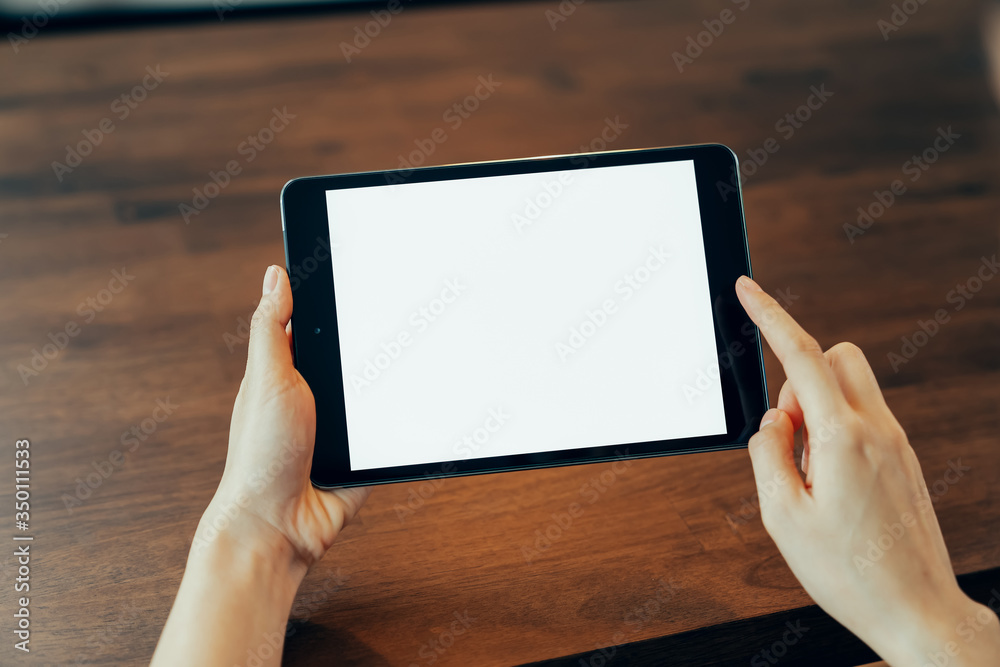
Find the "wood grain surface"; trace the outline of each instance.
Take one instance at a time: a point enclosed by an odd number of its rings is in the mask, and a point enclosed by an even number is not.
[[[2,554],[2,664],[141,664],[148,661],[173,599],[195,526],[223,471],[230,414],[245,362],[243,327],[256,303],[265,266],[284,261],[277,199],[281,185],[295,176],[390,168],[440,126],[448,136],[426,159],[428,165],[596,149],[607,119],[628,125],[607,149],[723,141],[745,160],[778,146],[746,179],[745,200],[754,270],[764,287],[784,293],[789,311],[826,346],[851,339],[864,350],[920,457],[957,573],[1000,567],[1000,279],[975,283],[998,249],[1000,126],[980,34],[981,3],[968,0],[930,1],[885,39],[878,24],[893,12],[889,0],[736,2],[586,1],[552,28],[554,1],[404,9],[347,62],[342,48],[371,17],[364,11],[241,22],[237,6],[223,22],[39,35],[1,54],[0,128],[0,500],[12,507],[14,439],[32,442],[32,653],[23,657],[12,649],[14,557]],[[635,462],[619,475],[606,464],[381,487],[302,587],[284,661],[291,665],[504,665],[543,660],[796,610],[810,603],[760,524],[748,455],[737,451]],[[232,160],[241,171],[187,223],[178,209]],[[443,115],[491,74],[501,86],[456,128]],[[858,237],[844,229],[898,178],[907,189]],[[680,71],[674,57],[727,8],[735,19]],[[959,135],[915,181],[905,164],[949,130]],[[243,143],[267,126],[276,109],[295,117],[253,156]],[[904,364],[890,362],[939,310],[947,317]],[[783,121],[823,86],[832,95],[796,127]],[[52,167],[89,136],[101,140],[67,173]],[[784,376],[768,352],[769,387],[775,398]],[[558,516],[583,498],[584,513],[563,529]],[[527,562],[523,549],[548,531],[551,543]],[[759,636],[760,651],[780,636],[780,627]],[[824,642],[818,633],[788,653]],[[449,634],[456,615],[465,621],[462,634]],[[176,404],[167,417],[156,401]]]

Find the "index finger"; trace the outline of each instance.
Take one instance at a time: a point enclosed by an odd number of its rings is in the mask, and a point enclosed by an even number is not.
[[[737,282],[737,295],[749,316],[758,327],[784,369],[789,382],[793,387],[807,424],[811,421],[839,413],[846,408],[847,403],[842,390],[819,344],[770,296],[748,277],[742,276]]]

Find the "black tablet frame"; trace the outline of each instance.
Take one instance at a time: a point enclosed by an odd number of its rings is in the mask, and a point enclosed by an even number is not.
[[[759,332],[744,312],[735,295],[734,284],[741,274],[752,275],[736,155],[723,144],[698,145],[556,156],[300,178],[289,181],[281,192],[281,210],[287,265],[294,293],[293,344],[297,367],[313,391],[317,408],[317,429],[311,476],[313,483],[321,489],[600,462],[624,458],[637,458],[743,448],[769,406]],[[326,202],[326,190],[554,171],[685,160],[694,161],[727,427],[727,434],[635,443],[610,443],[598,447],[353,471],[350,467],[347,424]]]

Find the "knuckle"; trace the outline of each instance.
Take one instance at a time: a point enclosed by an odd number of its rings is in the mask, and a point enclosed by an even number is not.
[[[879,427],[879,431],[880,439],[890,445],[901,448],[909,448],[909,441],[904,429],[893,417],[892,419],[880,420]]]
[[[815,355],[823,355],[822,348],[817,340],[812,336],[804,332],[795,334],[792,341],[796,349],[803,353]]]
[[[846,438],[846,444],[852,451],[862,454],[867,458],[872,460],[881,459],[889,449],[907,448],[909,445],[907,437],[901,426],[894,420],[872,419],[866,419],[856,413],[852,413],[849,417],[844,419]]]
[[[862,349],[852,342],[845,341],[839,343],[831,348],[826,354],[833,360],[839,359],[853,362],[859,365],[869,366],[868,361]]]
[[[831,347],[828,352],[831,356],[859,356],[863,357],[864,355],[860,348],[855,344],[849,341],[842,341]]]
[[[857,413],[852,411],[841,418],[846,436],[850,444],[863,444],[867,439],[867,433],[868,429],[866,424]]]

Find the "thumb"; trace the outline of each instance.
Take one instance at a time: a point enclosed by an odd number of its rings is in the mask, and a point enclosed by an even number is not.
[[[292,313],[292,297],[290,285],[286,272],[275,264],[267,268],[264,278],[261,299],[252,317],[248,356],[248,375],[255,371],[259,372],[275,366],[291,368],[293,364],[286,329]]]
[[[772,409],[767,412],[762,420],[760,430],[749,440],[749,453],[751,458],[762,514],[767,503],[772,500],[782,504],[790,502],[804,489],[804,485],[798,473],[794,458],[794,429],[790,416],[782,410]]]

